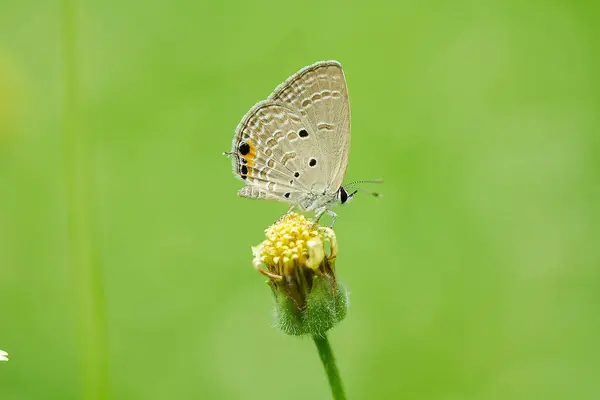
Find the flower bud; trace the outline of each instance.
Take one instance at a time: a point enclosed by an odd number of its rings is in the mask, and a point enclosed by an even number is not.
[[[254,257],[253,264],[258,271],[269,278],[267,282],[272,289],[276,304],[276,326],[284,332],[291,335],[302,335],[307,334],[321,336],[345,317],[348,305],[347,292],[337,279],[335,272],[335,261],[337,254],[337,243],[334,231],[330,228],[321,227],[297,213],[289,213],[266,230],[266,240],[252,249]],[[330,250],[328,255],[325,247],[328,242]]]

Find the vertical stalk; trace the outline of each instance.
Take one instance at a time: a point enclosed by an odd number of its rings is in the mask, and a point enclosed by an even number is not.
[[[101,267],[97,260],[92,238],[89,195],[90,191],[90,182],[88,170],[86,138],[81,129],[80,121],[78,90],[77,39],[77,28],[76,24],[77,0],[61,0],[61,33],[63,80],[64,95],[63,102],[63,136],[67,200],[69,251],[72,266],[74,295],[76,306],[77,343],[83,389],[83,399],[98,400],[108,398],[108,374],[105,301]]]
[[[323,364],[328,379],[332,394],[334,400],[345,400],[346,398],[341,380],[340,374],[335,362],[335,359],[328,338],[323,333],[323,336],[313,336],[313,339],[317,347],[320,358]]]

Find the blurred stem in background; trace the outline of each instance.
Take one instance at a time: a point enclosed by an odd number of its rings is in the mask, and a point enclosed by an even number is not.
[[[101,269],[92,240],[90,208],[90,188],[87,139],[81,128],[79,116],[77,48],[77,28],[76,24],[77,4],[76,0],[62,0],[62,59],[64,92],[63,117],[63,134],[69,239],[69,251],[72,263],[74,295],[77,328],[78,348],[83,385],[83,399],[103,399],[108,397],[108,374],[105,301]]]
[[[324,334],[321,336],[313,335],[313,339],[316,345],[330,385],[333,397],[336,400],[345,400],[346,398],[341,380],[340,374],[335,362],[335,359],[327,336]]]

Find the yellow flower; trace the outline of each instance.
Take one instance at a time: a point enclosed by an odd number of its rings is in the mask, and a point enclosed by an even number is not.
[[[278,326],[288,334],[322,334],[345,317],[347,305],[346,291],[336,281],[335,262],[337,254],[337,243],[334,231],[329,228],[319,226],[312,221],[297,213],[289,213],[266,230],[266,240],[252,249],[254,257],[253,266],[261,273],[269,278],[268,282],[273,290],[277,305]],[[328,255],[325,247],[328,242],[330,250]]]

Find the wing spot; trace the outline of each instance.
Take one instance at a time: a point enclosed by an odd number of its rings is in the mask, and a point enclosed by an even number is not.
[[[299,172],[295,172],[294,175],[297,179],[300,175],[300,173]]]
[[[273,159],[269,159],[267,162],[268,167],[273,168],[275,164],[275,161]]]
[[[289,193],[285,193],[284,196],[285,198],[289,198],[290,197],[290,193],[288,192]]]
[[[252,167],[254,165],[254,161],[256,154],[256,148],[252,140],[248,140],[246,141],[242,141],[238,143],[237,148],[238,154],[238,159],[239,163],[245,164],[249,167]]]
[[[238,148],[240,154],[242,155],[246,155],[250,152],[250,148],[251,149],[249,144],[245,142],[241,142]]]
[[[289,152],[285,154],[284,155],[281,160],[282,164],[285,165],[286,165],[286,163],[292,159],[296,158],[296,153],[294,152]]]
[[[317,125],[317,129],[322,130],[335,130],[335,125],[323,122],[321,122]]]
[[[308,132],[304,129],[302,129],[299,131],[299,135],[301,138],[305,138],[309,136]]]
[[[315,167],[317,163],[317,160],[315,158],[311,158],[309,162],[309,166],[311,167]]]

